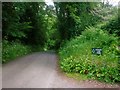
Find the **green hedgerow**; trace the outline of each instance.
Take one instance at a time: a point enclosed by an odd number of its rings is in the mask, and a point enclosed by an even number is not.
[[[17,57],[24,55],[25,55],[31,52],[30,48],[27,46],[20,44],[22,43],[15,42],[11,42],[11,43],[5,40],[3,40],[2,45],[3,49],[2,47],[2,63],[5,63],[11,60],[16,58]]]
[[[60,59],[60,64],[63,71],[68,72],[73,72],[87,75],[89,77],[96,78],[94,79],[102,80],[106,82],[119,82],[120,80],[120,76],[118,70],[118,51],[119,53],[118,46],[118,38],[113,35],[111,35],[98,28],[90,27],[81,33],[83,34],[79,36],[74,39],[71,40],[66,42],[63,47],[61,47],[59,51]],[[92,48],[102,48],[103,52],[102,51],[102,55],[93,55],[92,52]]]

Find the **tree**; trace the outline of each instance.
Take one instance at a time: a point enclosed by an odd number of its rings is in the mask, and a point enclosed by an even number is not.
[[[60,33],[62,41],[63,40],[67,39],[69,40],[71,38],[81,34],[82,31],[85,30],[86,27],[90,25],[94,25],[96,22],[98,18],[97,16],[96,16],[92,13],[91,12],[96,6],[97,8],[97,4],[99,3],[87,2],[71,2],[73,3],[69,2],[64,2],[66,3],[58,2],[60,3],[55,3],[56,11],[58,19],[58,29]]]
[[[27,3],[9,2],[7,3],[3,3],[3,14],[2,12],[3,16],[3,38],[8,40],[9,41],[14,41],[18,40],[24,43],[28,44],[37,45],[35,44],[39,45],[38,44],[42,46],[44,46],[44,45],[46,41],[46,33],[44,24],[44,20],[45,10],[44,12],[45,3],[36,2],[32,3],[31,2]]]

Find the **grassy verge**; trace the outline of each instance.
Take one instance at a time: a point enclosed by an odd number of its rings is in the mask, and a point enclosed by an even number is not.
[[[72,78],[76,80],[88,80],[89,78],[85,75],[83,75],[79,73],[65,73],[67,77]]]

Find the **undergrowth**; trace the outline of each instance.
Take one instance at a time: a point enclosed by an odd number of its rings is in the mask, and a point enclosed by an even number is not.
[[[27,54],[31,52],[31,51],[30,47],[17,42],[11,42],[11,43],[5,40],[2,42],[2,48],[3,46],[2,51],[2,63],[6,63],[16,58]]]
[[[118,52],[119,54],[118,46],[118,38],[114,36],[116,35],[111,35],[98,28],[90,27],[81,33],[83,34],[79,36],[74,39],[70,39],[72,40],[66,42],[63,47],[60,48],[59,53],[60,57],[60,61],[61,69],[66,72],[71,73],[79,73],[85,75],[87,75],[88,78],[97,79],[101,81],[110,82],[120,82],[120,74],[118,69],[120,68],[118,64]],[[102,48],[102,55],[93,55],[92,52],[92,48]]]

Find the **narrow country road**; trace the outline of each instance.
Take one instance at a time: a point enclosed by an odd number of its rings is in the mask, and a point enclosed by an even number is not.
[[[98,87],[118,87],[116,84],[115,86],[100,84],[102,83],[89,82],[90,81],[84,82],[77,82],[72,79],[68,78],[62,74],[61,74],[57,68],[58,65],[57,64],[58,61],[57,56],[54,52],[39,52],[37,53],[31,54],[8,63],[2,66],[2,88],[75,88]]]
[[[64,80],[60,77],[58,76],[57,72],[56,68],[57,70],[57,59],[58,61],[56,54],[53,52],[44,52],[42,53],[37,53],[30,55],[24,57],[9,63],[5,65],[3,65],[3,74],[2,72],[3,79],[3,83],[2,81],[3,88],[46,88],[59,87],[57,88],[64,87],[71,87],[71,85],[67,85],[68,82]]]

